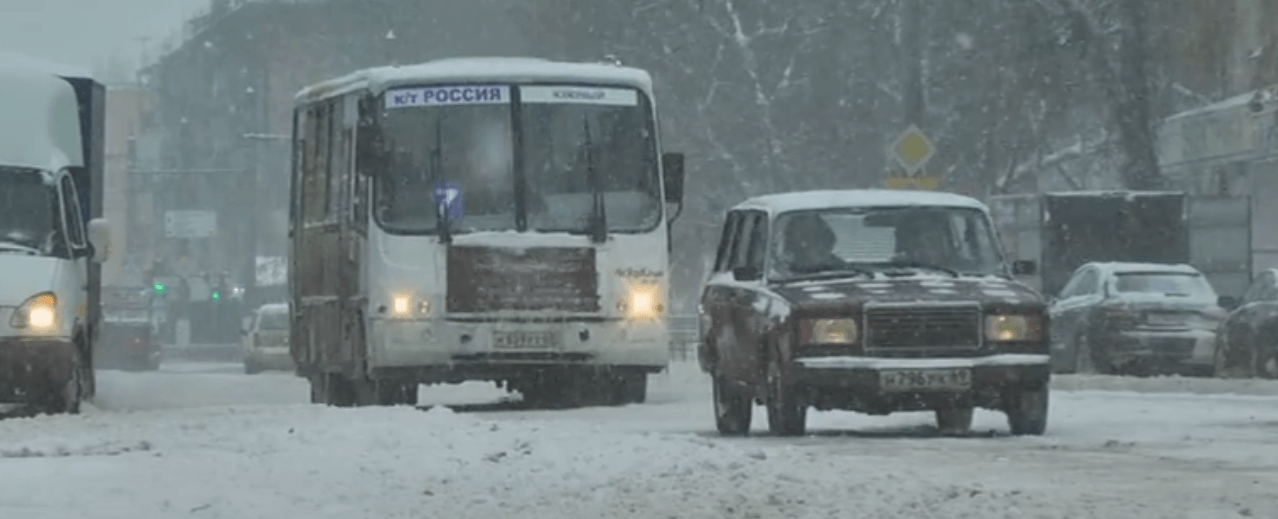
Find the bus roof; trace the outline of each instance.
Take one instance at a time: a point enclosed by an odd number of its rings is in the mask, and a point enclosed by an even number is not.
[[[299,105],[364,90],[377,94],[394,87],[445,82],[478,82],[489,81],[534,82],[599,83],[633,87],[651,96],[652,82],[650,74],[642,69],[599,63],[578,63],[551,61],[537,58],[482,57],[440,59],[413,65],[363,69],[344,76],[317,83],[303,89],[295,96],[295,104]]]

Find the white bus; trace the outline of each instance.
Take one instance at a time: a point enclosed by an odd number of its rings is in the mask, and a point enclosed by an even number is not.
[[[669,226],[682,199],[683,154],[662,153],[651,76],[643,70],[607,64],[566,63],[524,58],[459,58],[408,66],[368,69],[308,87],[296,96],[290,224],[291,351],[299,374],[310,379],[313,402],[339,406],[416,404],[418,385],[484,380],[521,394],[532,405],[614,405],[644,402],[648,376],[668,365]]]

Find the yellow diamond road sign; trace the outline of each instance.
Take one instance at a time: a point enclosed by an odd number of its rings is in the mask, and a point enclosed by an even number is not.
[[[892,157],[911,175],[917,174],[934,154],[935,149],[932,143],[922,131],[916,125],[911,125],[893,141],[890,150]]]

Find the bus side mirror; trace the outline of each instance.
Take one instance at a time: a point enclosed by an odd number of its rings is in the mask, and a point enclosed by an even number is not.
[[[662,155],[663,181],[665,189],[665,202],[670,203],[681,203],[683,198],[684,184],[684,154],[675,152],[669,152]]]

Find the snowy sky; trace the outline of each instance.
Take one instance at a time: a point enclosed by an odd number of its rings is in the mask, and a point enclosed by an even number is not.
[[[142,44],[137,38],[150,38],[147,48],[153,57],[162,40],[179,33],[184,21],[207,7],[209,0],[0,0],[0,50],[16,52],[73,65],[94,68],[105,63],[110,56],[117,56],[134,66],[142,52]]]

